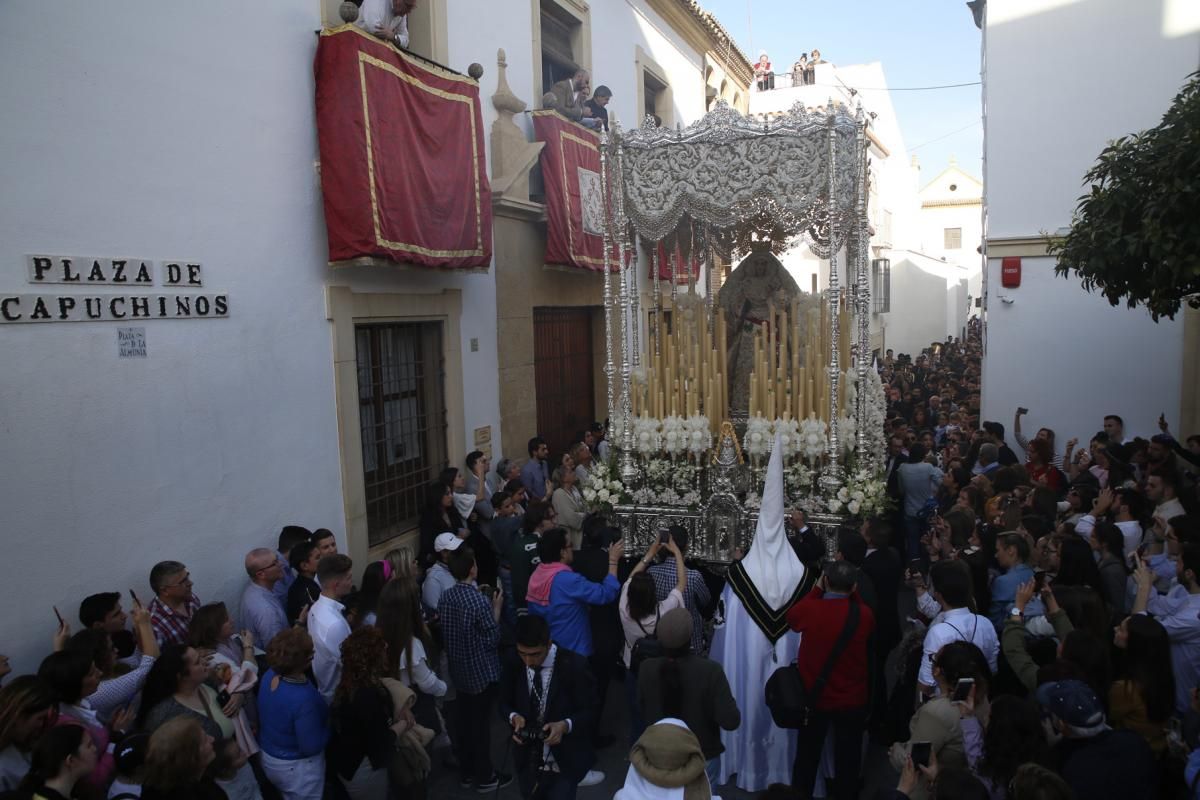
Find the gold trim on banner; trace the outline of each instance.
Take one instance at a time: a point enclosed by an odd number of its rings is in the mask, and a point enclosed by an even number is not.
[[[366,68],[368,64],[383,70],[404,81],[436,96],[472,106],[474,98],[427,86],[414,77],[403,72],[393,65],[359,50],[360,85],[363,109],[372,215],[377,245],[393,250],[416,253],[433,257],[466,257],[483,255],[481,196],[477,131],[473,106],[469,111],[471,131],[472,169],[475,186],[475,200],[477,247],[473,250],[435,250],[412,244],[392,241],[383,237],[376,187],[370,116],[366,83]]]
[[[476,87],[480,86],[476,80],[468,76],[453,72],[448,68],[431,61],[416,59],[392,43],[372,35],[353,23],[347,23],[334,28],[321,30],[321,37],[329,37],[349,32],[354,33],[382,46],[388,47],[394,53],[410,64],[435,74],[444,79],[468,84]]]

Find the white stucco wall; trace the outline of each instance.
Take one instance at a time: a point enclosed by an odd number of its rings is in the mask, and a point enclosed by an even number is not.
[[[991,0],[986,31],[986,200],[989,240],[1035,236],[1067,226],[1078,197],[1085,192],[1080,181],[1108,140],[1155,125],[1189,73],[1196,69],[1200,43],[1200,17],[1193,4],[1164,0],[1133,3],[1111,0]],[[1144,311],[1110,307],[1101,296],[1084,294],[1077,279],[1054,278],[1051,258],[1024,258],[1022,287],[1008,291],[1000,287],[1000,259],[992,257],[987,268],[988,303],[982,401],[984,418],[1008,421],[1019,403],[1031,408],[1029,426],[1047,425],[1056,429],[1062,442],[1069,435],[1088,436],[1099,429],[1104,413],[1120,413],[1132,433],[1151,434],[1159,412],[1178,420],[1182,323],[1153,323]],[[1118,69],[1096,69],[1097,43],[1117,43],[1124,56]]]
[[[28,613],[7,616],[0,645],[18,671],[35,670],[53,629],[52,604],[74,622],[79,599],[93,591],[134,589],[148,599],[147,574],[154,562],[169,558],[187,563],[202,600],[228,600],[235,611],[245,577],[240,564],[247,549],[273,543],[281,524],[331,527],[346,546],[326,287],[340,284],[361,292],[424,293],[461,289],[465,432],[490,424],[494,451],[500,456],[494,273],[453,274],[412,269],[328,269],[313,113],[313,61],[320,6],[272,0],[249,5],[228,2],[181,6],[140,1],[115,10],[78,3],[48,24],[43,8],[19,3],[0,4],[0,107],[7,109],[0,139],[0,292],[27,293],[25,253],[191,259],[203,262],[205,290],[229,293],[229,319],[146,322],[147,359],[117,360],[116,324],[97,322],[3,326],[0,412],[6,468],[0,494],[10,546],[0,576]],[[614,112],[625,121],[636,117],[636,45],[670,74],[676,118],[688,123],[703,113],[703,61],[637,1],[593,5],[595,79],[614,88]],[[529,0],[448,0],[448,65],[463,72],[475,60],[486,67],[481,89],[485,129],[490,132],[497,46],[508,49],[509,83],[535,108]]]
[[[891,312],[884,315],[886,328],[885,347],[915,356],[934,341],[943,341],[948,335],[959,336],[966,322],[965,307],[967,286],[966,271],[953,264],[946,264],[918,253],[893,253],[891,265]]]

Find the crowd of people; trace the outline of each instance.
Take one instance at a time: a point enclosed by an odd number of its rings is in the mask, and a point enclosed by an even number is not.
[[[775,798],[859,798],[866,737],[884,746],[900,780],[889,798],[1139,798],[1195,796],[1200,766],[1200,517],[1195,512],[1200,437],[1177,443],[1163,418],[1149,441],[1127,436],[1120,416],[1108,415],[1085,449],[1044,427],[1026,439],[1017,409],[1009,448],[1003,424],[979,418],[980,341],[974,327],[966,340],[938,343],[914,358],[887,351],[879,366],[889,396],[887,480],[895,511],[838,532],[834,559],[799,511],[787,512],[785,550],[804,566],[804,579],[788,590],[774,636],[801,631],[795,666],[810,695],[783,781],[754,787],[746,759],[773,758],[732,744],[734,733],[764,724],[765,694],[717,648],[732,612],[730,589],[755,613],[739,582],[765,574],[762,550],[724,570],[690,561],[688,529],[671,525],[644,554],[628,552],[617,526],[584,504],[579,486],[609,455],[603,424],[593,424],[561,455],[535,436],[523,462],[473,452],[430,485],[416,541],[358,569],[329,530],[287,525],[270,548],[251,548],[242,561],[247,581],[235,616],[223,602],[203,602],[184,563],[161,561],[149,570],[150,603],[109,590],[80,599],[77,630],[63,618],[37,674],[8,678],[0,689],[0,789],[22,798],[421,798],[435,770],[454,770],[463,789],[489,794],[515,781],[524,798],[568,798],[603,781],[597,754],[615,746],[630,753],[621,799],[711,797],[726,780]],[[497,752],[491,726],[507,726],[508,742]],[[781,748],[787,740],[767,738],[750,749]]]
[[[811,54],[803,52],[790,68],[790,86],[797,87],[815,84],[815,65],[826,63],[818,49],[812,49]],[[776,88],[775,83],[776,74],[772,67],[768,54],[764,51],[760,51],[758,61],[753,64],[756,87],[758,91],[767,91]]]
[[[612,97],[611,88],[601,84],[592,91],[590,73],[583,69],[579,69],[570,77],[554,83],[549,91],[543,96],[543,107],[556,110],[565,117],[594,130],[609,130],[609,123],[607,107]]]

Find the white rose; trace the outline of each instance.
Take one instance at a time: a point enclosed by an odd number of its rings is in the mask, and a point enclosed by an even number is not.
[[[841,511],[842,505],[841,501],[836,499],[829,500],[829,508],[832,513],[837,513]]]
[[[584,490],[583,494],[586,501],[590,503],[595,501],[596,497],[596,492],[589,488]]]
[[[597,499],[602,503],[606,503],[610,501],[611,497],[610,492],[606,489],[602,489],[597,495]]]
[[[860,510],[860,503],[856,500],[851,500],[847,506],[848,512],[852,515],[857,515]]]
[[[609,483],[607,488],[615,492],[620,491],[623,485],[618,481],[613,481],[609,482]]]
[[[837,499],[843,503],[847,502],[850,498],[849,492],[844,486],[838,490],[837,495]]]

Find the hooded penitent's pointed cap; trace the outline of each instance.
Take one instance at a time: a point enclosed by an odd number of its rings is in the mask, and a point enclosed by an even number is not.
[[[791,600],[804,576],[804,568],[787,539],[784,524],[784,489],[781,440],[777,432],[769,461],[755,535],[749,552],[741,562],[746,574],[770,609],[778,609]]]

